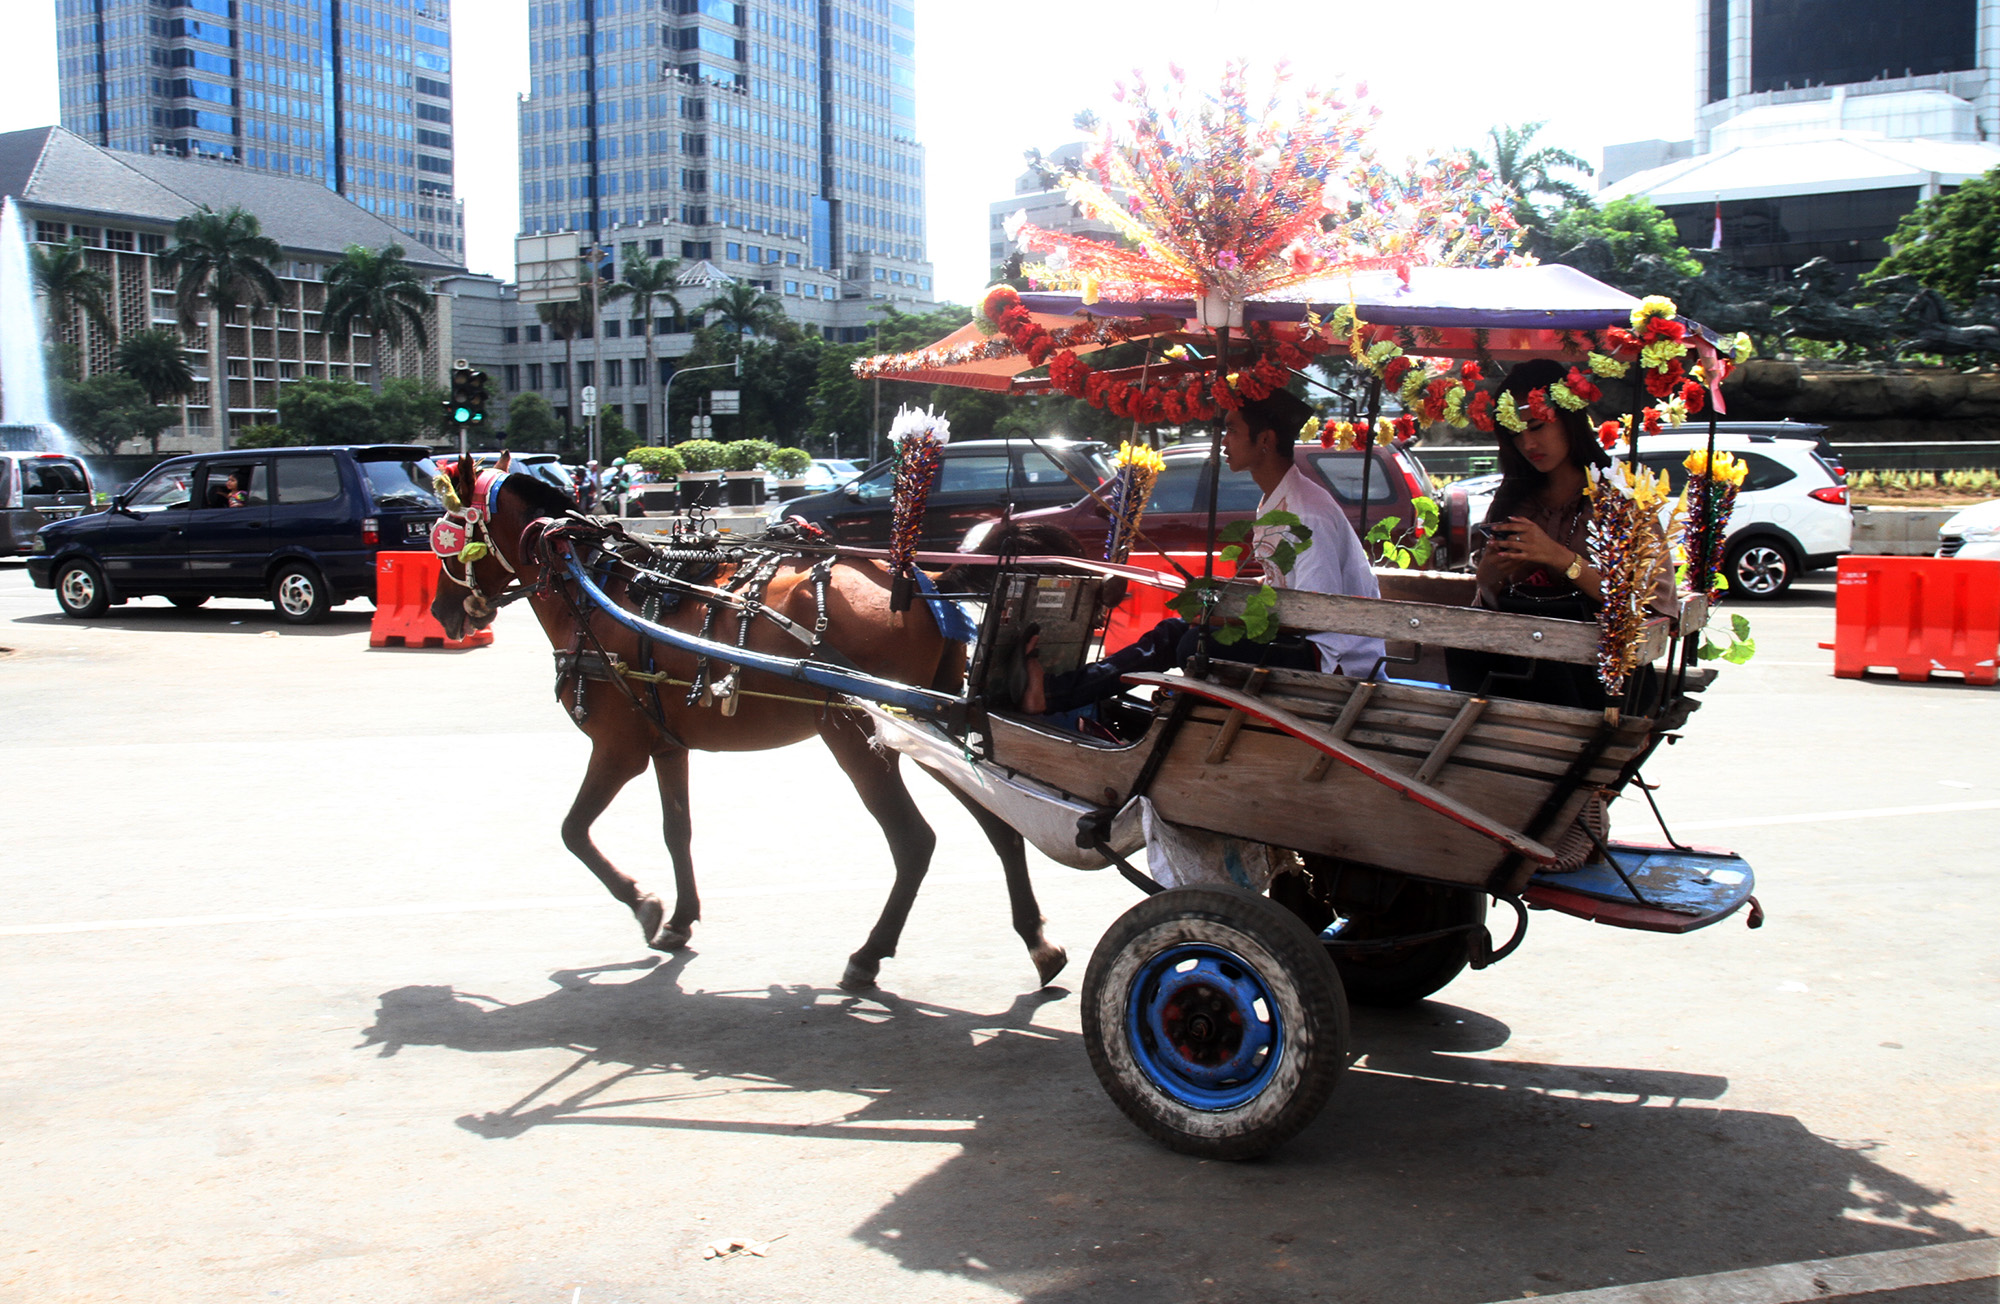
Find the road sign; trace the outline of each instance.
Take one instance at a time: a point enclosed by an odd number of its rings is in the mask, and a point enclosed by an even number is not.
[[[582,415],[587,417],[596,415],[598,406],[598,391],[594,385],[583,386],[581,393],[581,405]]]
[[[691,438],[706,438],[712,431],[712,419],[705,415],[695,415],[691,422]]]
[[[711,412],[717,415],[733,415],[740,414],[740,390],[710,390]]]
[[[579,264],[580,251],[577,233],[557,233],[547,235],[518,237],[516,241],[516,262],[519,301],[524,304],[557,301],[575,301],[583,297]]]

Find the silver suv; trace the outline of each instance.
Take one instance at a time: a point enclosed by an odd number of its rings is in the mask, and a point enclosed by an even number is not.
[[[0,452],[0,555],[21,555],[35,552],[37,531],[45,524],[93,511],[94,486],[86,465],[77,457],[55,452]]]

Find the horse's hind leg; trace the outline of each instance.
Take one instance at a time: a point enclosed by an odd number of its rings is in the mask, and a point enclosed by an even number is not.
[[[935,848],[936,837],[912,799],[900,773],[898,753],[877,751],[867,730],[846,713],[829,713],[819,732],[887,837],[895,869],[895,882],[879,918],[862,947],[851,955],[840,985],[851,990],[873,988],[882,959],[894,955],[899,937]]]
[[[662,903],[652,893],[641,893],[634,879],[613,866],[597,848],[590,835],[591,827],[623,787],[645,767],[649,759],[644,749],[630,746],[628,741],[614,736],[593,738],[593,749],[584,780],[562,825],[563,844],[597,876],[615,898],[628,906],[639,921],[650,945],[661,929],[665,913]]]
[[[653,761],[661,802],[665,841],[673,866],[676,885],[676,905],[672,916],[648,942],[657,949],[672,950],[685,946],[691,936],[691,925],[701,917],[691,857],[691,818],[689,796],[689,752],[681,748],[671,748],[655,754]]]
[[[1040,912],[1029,876],[1023,837],[1009,825],[932,770],[933,775],[972,815],[988,838],[1001,861],[1008,890],[1014,928],[1026,944],[1042,985],[1047,986],[1066,967],[1067,955],[1065,949],[1049,941],[1044,932],[1045,921]]]

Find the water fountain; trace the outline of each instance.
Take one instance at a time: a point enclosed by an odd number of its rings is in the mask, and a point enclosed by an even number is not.
[[[63,450],[68,442],[53,422],[44,348],[24,221],[13,196],[0,200],[0,446],[17,451]]]

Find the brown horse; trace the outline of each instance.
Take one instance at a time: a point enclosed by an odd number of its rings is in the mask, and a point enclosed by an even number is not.
[[[477,478],[470,459],[461,459],[452,480],[460,502],[486,510],[487,519],[471,528],[493,552],[470,563],[446,557],[432,612],[451,638],[492,623],[495,602],[521,585],[549,641],[559,652],[602,649],[630,668],[649,667],[669,682],[584,678],[578,726],[593,742],[587,773],[561,828],[564,843],[638,919],[650,947],[668,952],[686,946],[700,911],[690,852],[689,751],[761,751],[820,736],[885,834],[895,867],[895,882],[874,929],[846,965],[842,986],[868,988],[894,950],[937,841],[904,785],[897,752],[874,748],[870,723],[832,692],[753,671],[743,672],[730,705],[687,705],[688,688],[698,677],[696,655],[649,640],[597,611],[560,564],[562,523],[577,506],[563,493],[529,475],[509,474],[504,456],[498,468]],[[964,647],[943,637],[925,602],[893,612],[887,568],[875,562],[842,558],[825,578],[825,643],[863,673],[903,684],[955,688],[963,672]],[[607,860],[591,840],[590,828],[622,788],[650,764],[655,772],[677,892],[673,911]],[[1067,964],[1064,950],[1048,940],[1030,882],[1021,835],[946,783],[980,825],[1002,861],[1015,929],[1026,944],[1043,985]],[[822,615],[807,562],[792,559],[763,587],[763,603],[808,631]],[[753,620],[746,647],[795,659],[807,650],[768,619]],[[656,622],[694,634],[702,631],[706,604],[691,597]],[[725,610],[707,636],[734,643],[738,618]],[[579,682],[568,676],[557,682],[566,705],[578,702]],[[604,587],[615,601],[626,599],[626,581],[613,577]],[[723,587],[734,569],[726,563],[707,584]]]

